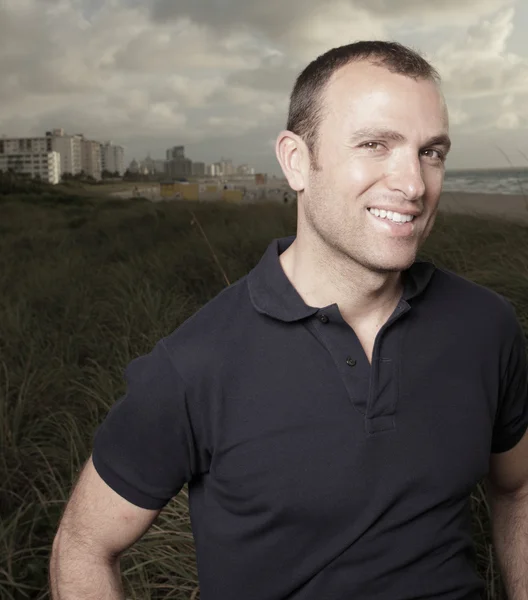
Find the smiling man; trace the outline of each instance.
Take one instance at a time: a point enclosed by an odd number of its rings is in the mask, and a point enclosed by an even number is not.
[[[357,58],[350,60],[351,46],[335,50],[317,59],[299,78],[292,95],[288,129],[277,140],[277,154],[285,175],[299,195],[298,239],[281,256],[281,263],[293,284],[306,302],[316,307],[336,302],[341,314],[359,336],[370,359],[376,332],[394,310],[403,290],[401,272],[412,266],[419,248],[433,227],[443,182],[445,159],[450,147],[447,110],[439,88],[438,75],[426,61],[401,47],[383,44],[368,43],[352,46]],[[324,77],[328,78],[324,85],[319,82]]]
[[[202,600],[433,600],[478,600],[484,588],[474,569],[469,500],[474,486],[488,474],[496,547],[511,600],[527,600],[528,445],[527,372],[524,337],[512,306],[498,294],[415,257],[435,222],[449,144],[447,112],[435,70],[416,53],[396,43],[362,42],[328,51],[300,74],[292,94],[287,129],[277,137],[277,156],[290,185],[298,194],[298,225],[296,237],[274,240],[257,266],[127,368],[127,390],[97,431],[94,449],[68,503],[55,540],[51,564],[51,581],[54,599],[122,598],[118,556],[147,530],[161,509],[188,483]]]

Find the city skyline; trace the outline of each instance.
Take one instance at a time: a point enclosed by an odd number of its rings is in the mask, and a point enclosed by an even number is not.
[[[125,147],[125,163],[148,154],[162,158],[166,149],[176,143],[185,145],[190,156],[209,164],[220,156],[229,154],[236,163],[251,163],[258,171],[281,174],[274,153],[275,138],[285,124],[289,95],[296,76],[308,62],[330,47],[360,39],[394,39],[422,51],[440,72],[451,117],[452,150],[447,168],[495,167],[526,166],[528,153],[528,43],[523,32],[528,26],[528,3],[512,0],[447,0],[442,3],[420,3],[415,0],[331,0],[323,5],[315,0],[271,1],[263,5],[230,0],[204,7],[188,0],[176,3],[165,0],[115,0],[106,3],[99,0],[4,0],[0,7],[0,68],[4,77],[0,93],[0,135],[29,137],[53,127],[90,132],[94,140],[112,138]]]

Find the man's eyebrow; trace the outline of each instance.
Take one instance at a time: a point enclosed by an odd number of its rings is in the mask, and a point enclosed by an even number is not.
[[[451,146],[451,140],[447,134],[442,134],[432,138],[426,143],[425,147],[434,146],[444,146],[446,153],[450,150]]]
[[[350,137],[351,141],[355,142],[367,138],[371,138],[388,139],[399,142],[403,142],[407,140],[404,135],[394,130],[386,128],[375,128],[367,127],[354,131]]]
[[[383,139],[390,140],[402,143],[406,141],[406,137],[401,133],[391,129],[385,128],[363,128],[353,132],[350,138],[351,142],[355,142],[367,139]],[[441,134],[430,139],[422,146],[425,148],[432,146],[443,146],[447,153],[451,146],[451,140],[447,134]]]

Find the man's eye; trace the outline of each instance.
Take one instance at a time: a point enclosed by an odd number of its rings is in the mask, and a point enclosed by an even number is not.
[[[443,153],[441,151],[434,149],[427,149],[422,152],[422,154],[428,158],[433,158],[431,159],[443,161],[445,157]]]
[[[362,146],[368,149],[375,151],[380,149],[382,145],[381,143],[377,142],[367,142],[363,144],[362,145]]]

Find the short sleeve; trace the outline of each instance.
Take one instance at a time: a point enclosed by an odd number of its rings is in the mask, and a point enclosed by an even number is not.
[[[517,323],[516,335],[510,350],[507,366],[502,378],[501,394],[494,426],[492,444],[492,453],[500,453],[510,450],[521,440],[528,426],[528,374],[525,336],[519,323]]]
[[[164,343],[160,340],[151,352],[130,362],[125,371],[126,392],[111,408],[105,419],[96,431],[92,457],[95,469],[101,477],[114,491],[133,504],[146,509],[160,509],[188,483],[203,467],[203,453],[199,447],[199,419],[192,415],[193,409],[190,405],[185,384],[177,371]]]

